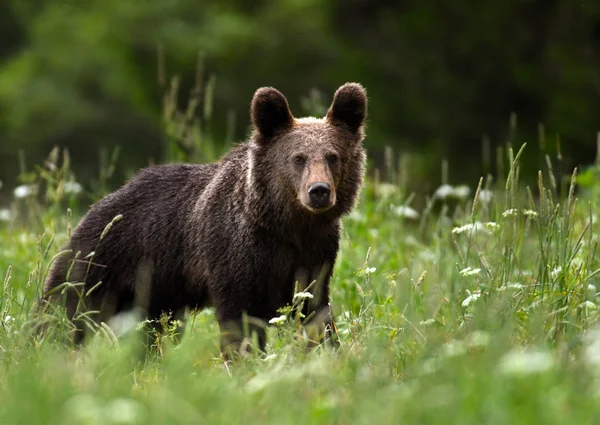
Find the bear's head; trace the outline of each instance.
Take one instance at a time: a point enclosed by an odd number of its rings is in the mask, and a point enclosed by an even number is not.
[[[336,90],[331,106],[323,118],[294,118],[284,95],[274,88],[266,87],[257,90],[251,103],[251,115],[254,131],[252,140],[253,174],[260,168],[264,173],[257,183],[268,187],[279,195],[288,197],[289,202],[302,212],[314,215],[322,214],[339,216],[350,211],[353,207],[361,187],[364,172],[365,152],[362,145],[367,109],[367,98],[365,89],[358,83],[347,83]]]

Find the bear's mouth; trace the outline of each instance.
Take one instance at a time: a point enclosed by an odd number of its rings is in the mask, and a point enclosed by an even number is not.
[[[330,210],[335,206],[335,202],[329,202],[325,204],[315,204],[311,202],[304,202],[301,198],[299,203],[303,210],[311,214],[316,215],[322,214]]]
[[[333,206],[334,205],[330,205],[321,208],[307,207],[307,209],[311,212],[315,214],[320,214],[330,210]]]

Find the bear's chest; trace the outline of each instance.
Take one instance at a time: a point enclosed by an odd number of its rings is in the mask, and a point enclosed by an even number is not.
[[[295,291],[305,291],[310,285],[311,293],[315,288],[319,293],[323,285],[327,284],[336,256],[336,249],[327,249],[326,243],[316,244],[307,250],[299,250],[292,245],[286,244],[278,245],[276,249],[269,250],[269,253],[256,264],[255,275],[255,283],[258,290],[262,293],[264,297],[270,300],[270,304],[281,306],[291,302]]]

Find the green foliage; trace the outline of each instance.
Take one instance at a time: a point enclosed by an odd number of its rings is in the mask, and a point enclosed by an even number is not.
[[[30,308],[53,256],[70,231],[70,217],[54,207],[55,197],[39,205],[41,225],[0,222],[0,276],[4,281],[0,293],[0,423],[113,424],[229,423],[243,421],[266,423],[449,423],[564,424],[589,423],[598,413],[599,375],[600,263],[596,251],[599,240],[597,206],[587,192],[576,195],[576,173],[567,183],[557,179],[553,170],[540,171],[538,187],[525,187],[520,181],[522,152],[508,150],[506,178],[496,183],[482,179],[474,195],[464,187],[440,186],[423,208],[417,208],[402,185],[368,180],[359,208],[344,221],[344,234],[332,284],[332,300],[342,347],[333,352],[321,347],[307,351],[295,321],[277,320],[269,332],[268,353],[225,365],[218,356],[218,329],[211,309],[192,316],[180,345],[173,344],[173,328],[164,320],[167,333],[157,339],[160,356],[139,361],[135,330],[118,338],[110,327],[101,327],[90,344],[74,352],[50,338],[31,338],[27,328],[33,318]],[[43,180],[57,178],[38,171]],[[385,172],[399,177],[398,169]]]

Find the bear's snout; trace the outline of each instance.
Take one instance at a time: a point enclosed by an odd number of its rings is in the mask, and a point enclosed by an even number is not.
[[[308,191],[310,202],[310,207],[317,210],[329,207],[330,203],[331,188],[329,184],[325,182],[317,182],[310,185]]]

